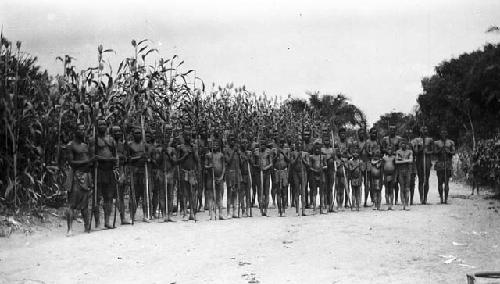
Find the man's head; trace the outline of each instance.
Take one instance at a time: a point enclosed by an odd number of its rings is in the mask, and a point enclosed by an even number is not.
[[[328,136],[326,136],[322,139],[323,141],[323,143],[325,147],[330,147],[331,143],[330,145],[330,140]]]
[[[358,138],[360,141],[364,141],[366,137],[366,132],[364,128],[362,128],[358,130]]]
[[[408,139],[411,139],[413,136],[413,130],[410,128],[409,128],[405,130],[405,134]]]
[[[394,153],[394,149],[392,145],[389,145],[387,148],[387,152],[390,156],[391,155]]]
[[[306,129],[303,132],[302,138],[304,142],[308,143],[311,137],[311,133],[310,130]]]
[[[321,144],[319,140],[316,140],[314,144],[314,153],[317,155],[321,153]]]
[[[191,136],[192,134],[190,129],[186,129],[183,134],[183,139],[185,144],[190,144],[191,140]]]
[[[370,130],[370,139],[372,140],[376,140],[378,135],[378,132],[376,128],[374,127],[373,126]]]
[[[396,126],[394,125],[390,125],[389,128],[389,134],[392,138],[393,137],[396,135]]]
[[[97,123],[97,127],[98,131],[100,134],[104,134],[106,133],[107,125],[106,121],[103,119],[98,119]]]
[[[422,126],[420,130],[422,136],[426,137],[428,134],[428,128],[426,126]]]
[[[346,139],[346,130],[343,126],[342,128],[340,128],[338,133],[339,135],[339,137],[342,141]]]
[[[447,139],[448,133],[446,129],[444,128],[443,127],[440,131],[440,136],[442,140],[443,140]]]
[[[133,135],[134,141],[138,143],[139,142],[141,141],[142,137],[141,129],[139,128],[135,128],[133,131]]]
[[[76,132],[75,133],[75,137],[79,140],[83,141],[85,136],[85,128],[84,124],[80,123],[77,126]]]
[[[112,135],[114,139],[118,141],[122,140],[123,134],[121,129],[120,126],[115,125],[115,126],[112,127],[111,132]]]

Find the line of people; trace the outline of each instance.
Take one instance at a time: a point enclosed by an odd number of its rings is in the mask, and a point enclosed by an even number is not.
[[[142,207],[143,221],[148,222],[160,212],[165,221],[173,222],[174,211],[188,220],[197,220],[196,214],[201,211],[209,210],[210,220],[253,216],[253,208],[258,208],[262,216],[268,216],[269,202],[283,217],[288,206],[295,207],[296,214],[306,216],[306,209],[312,208],[314,213],[334,212],[348,208],[359,210],[361,205],[368,206],[367,201],[370,196],[374,210],[381,210],[382,188],[385,188],[385,199],[389,211],[398,203],[398,193],[401,192],[402,209],[407,210],[413,204],[416,176],[421,204],[427,204],[431,161],[436,159],[435,168],[438,178],[438,189],[442,204],[448,202],[448,182],[452,172],[452,157],[455,152],[454,142],[447,138],[447,132],[443,128],[440,139],[435,140],[428,136],[427,128],[423,126],[418,137],[412,137],[411,131],[405,133],[406,140],[396,134],[396,127],[390,126],[388,135],[380,139],[376,128],[372,128],[367,138],[365,129],[360,129],[356,138],[348,138],[344,128],[339,129],[337,140],[326,127],[315,137],[307,127],[300,135],[289,137],[274,131],[267,140],[262,137],[245,137],[216,130],[195,133],[189,129],[184,129],[181,135],[175,135],[171,125],[164,126],[162,132],[146,131],[139,127],[133,128],[131,139],[127,139],[120,126],[109,127],[104,119],[98,119],[94,138],[87,139],[85,125],[78,125],[72,141],[65,147],[66,159],[68,166],[68,204],[67,217],[68,235],[72,235],[72,225],[75,214],[80,211],[83,218],[85,231],[90,232],[91,220],[95,218],[95,227],[100,227],[100,206],[101,200],[104,213],[104,228],[115,228],[118,210],[122,226],[135,223],[138,204]],[[226,213],[222,204],[225,191],[227,196]],[[125,211],[126,195],[129,201],[129,215]],[[116,208],[113,217],[113,200]],[[89,201],[92,205],[89,211]]]

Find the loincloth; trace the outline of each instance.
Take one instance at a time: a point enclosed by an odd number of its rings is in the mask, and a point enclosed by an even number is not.
[[[275,183],[277,184],[281,184],[281,186],[287,186],[288,184],[288,169],[279,170],[275,169],[274,174]]]
[[[191,185],[196,185],[197,183],[197,175],[195,170],[188,170],[180,169],[180,177],[182,181],[187,182]]]
[[[78,170],[74,170],[71,190],[69,198],[69,205],[71,209],[81,210],[88,207],[88,200],[91,194],[91,180],[90,173]]]

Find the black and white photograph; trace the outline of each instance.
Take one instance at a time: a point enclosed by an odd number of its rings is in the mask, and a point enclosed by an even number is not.
[[[0,0],[0,284],[99,283],[233,284],[318,283],[500,283],[500,0],[317,0],[121,0]]]

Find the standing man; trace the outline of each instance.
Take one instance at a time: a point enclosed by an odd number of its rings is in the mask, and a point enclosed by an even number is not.
[[[116,200],[119,209],[121,225],[126,225],[131,223],[125,218],[125,207],[124,198],[126,189],[127,181],[127,176],[125,164],[126,163],[125,144],[123,140],[123,134],[120,126],[116,125],[112,127],[112,133],[115,144],[116,153],[118,160],[118,166],[117,170],[118,174],[118,190]]]
[[[233,133],[230,133],[227,138],[229,147],[225,148],[224,154],[224,158],[226,165],[225,177],[227,189],[227,216],[230,216],[231,207],[232,209],[232,218],[238,218],[239,190],[239,182],[241,174],[240,171],[240,163],[241,163],[239,150],[235,140],[236,140]]]
[[[259,207],[261,208],[261,212],[262,216],[267,216],[267,212],[269,201],[269,192],[271,169],[273,165],[272,162],[270,150],[266,148],[265,142],[262,139],[259,143],[260,147],[255,153],[260,173],[259,180],[260,178],[259,187]]]
[[[325,204],[327,204],[328,212],[333,212],[334,203],[333,196],[333,189],[335,177],[335,169],[334,165],[335,157],[335,153],[330,141],[329,135],[327,131],[323,136],[323,146],[321,149],[322,155],[324,155],[327,164],[327,168],[325,171],[325,195],[326,193],[325,200]]]
[[[325,199],[324,184],[324,172],[327,168],[325,156],[321,152],[321,144],[318,140],[314,144],[314,148],[313,153],[310,157],[310,163],[309,161],[310,169],[310,175],[309,177],[311,194],[314,214],[316,214],[317,194],[319,191],[320,195],[320,214],[323,214],[323,208]]]
[[[433,139],[428,136],[428,130],[426,126],[422,126],[420,130],[420,137],[414,139],[414,153],[416,156],[416,165],[418,178],[419,182],[418,181],[420,200],[420,204],[427,204],[427,197],[429,189],[429,177],[431,165],[431,156],[433,153]]]
[[[396,152],[396,158],[395,163],[397,164],[399,172],[398,181],[400,185],[401,191],[401,200],[403,204],[403,210],[409,210],[408,205],[409,201],[410,183],[410,168],[413,161],[413,152],[408,144],[405,140],[400,140],[400,148]]]
[[[414,196],[415,190],[415,185],[417,172],[416,167],[416,156],[417,155],[413,154],[413,160],[409,167],[410,177],[409,185],[410,187],[410,200],[408,204],[413,205]],[[406,136],[407,142],[410,144],[406,145],[413,151],[414,151],[415,145],[415,138],[413,138],[413,133],[412,129],[407,129],[406,132]]]
[[[94,212],[96,228],[99,227],[99,221],[100,217],[98,204],[102,196],[103,202],[103,206],[105,225],[105,229],[111,229],[114,227],[109,223],[113,205],[113,200],[116,190],[116,183],[114,170],[117,165],[116,154],[116,146],[113,138],[106,135],[107,125],[106,121],[100,118],[97,122],[97,140],[96,138],[97,145],[91,144],[91,153],[94,153],[97,163],[97,201]]]
[[[145,164],[150,161],[151,146],[144,141],[142,141],[142,133],[140,128],[136,127],[133,132],[133,141],[129,142],[127,149],[132,175],[134,191],[135,191],[135,204],[131,204],[130,208],[132,219],[134,221],[139,199],[142,198],[143,222],[149,222],[147,215],[147,211],[149,200],[146,200],[146,187]],[[151,191],[149,189],[148,196],[151,196]]]
[[[435,141],[434,146],[434,152],[437,156],[437,162],[435,166],[435,169],[437,173],[438,181],[438,190],[440,197],[441,204],[447,204],[449,189],[449,180],[451,176],[452,172],[452,159],[455,152],[455,145],[453,141],[447,138],[447,130],[443,128],[440,132],[440,140]],[[444,188],[444,200],[443,197],[443,186]]]
[[[373,171],[370,170],[369,176],[373,173],[377,174],[375,175],[381,174],[380,167],[380,160],[382,154],[381,150],[381,146],[378,139],[378,130],[374,127],[370,129],[370,137],[366,144],[366,149],[368,157],[371,162],[369,167],[371,167],[374,163],[379,166],[379,168]],[[375,178],[369,178],[370,182],[377,181],[381,191],[382,185],[382,180],[381,182],[382,176]],[[373,194],[376,192],[372,191],[378,187],[374,185],[368,185],[370,189],[370,193],[372,197],[372,204],[374,201]],[[365,205],[366,203],[366,197],[365,199]],[[378,210],[381,207],[379,206]]]
[[[384,137],[382,141],[382,151],[387,154],[388,148],[391,147],[392,149],[392,155],[398,148],[399,150],[399,144],[402,138],[402,137],[396,135],[396,128],[394,125],[390,125],[389,128],[389,135]],[[398,199],[399,187],[397,183],[398,178],[398,174],[397,167],[395,169],[393,179],[394,177],[394,198],[395,200],[394,204],[398,204]],[[387,197],[386,195],[386,199],[387,201]]]
[[[85,131],[85,126],[82,124],[78,124],[73,140],[69,142],[67,149],[68,158],[72,171],[70,178],[70,182],[71,186],[68,193],[69,207],[66,211],[67,231],[67,236],[72,236],[72,226],[75,213],[76,210],[80,210],[84,221],[84,228],[85,232],[90,232],[90,219],[88,209],[88,199],[92,196],[91,185],[91,176],[92,161],[90,158],[88,145],[84,143]]]
[[[346,134],[346,129],[342,127],[339,130],[339,140],[335,144],[336,149],[335,150],[337,160],[336,162],[337,166],[336,175],[336,186],[337,206],[342,208],[342,205],[345,201],[344,207],[347,208],[349,199],[348,189],[347,162],[351,157],[349,151],[350,144],[347,139]]]
[[[355,151],[359,158],[360,166],[361,178],[363,182],[364,190],[364,207],[367,207],[367,201],[369,194],[373,204],[373,199],[370,194],[370,190],[369,181],[370,180],[369,175],[370,171],[369,170],[370,163],[367,146],[366,135],[366,130],[362,128],[357,131],[358,137],[357,141],[352,143],[351,152],[353,156]]]
[[[192,131],[188,128],[184,133],[184,143],[180,146],[179,150],[179,154],[180,176],[181,179],[180,184],[184,199],[186,202],[184,202],[184,216],[188,201],[189,204],[190,211],[189,214],[189,220],[197,221],[196,217],[197,189],[197,170],[199,158],[192,144],[191,145]]]
[[[165,175],[166,180],[165,181],[167,188],[165,193],[165,189],[161,191],[160,198],[164,200],[167,198],[168,204],[165,201],[163,205],[167,207],[162,207],[162,210],[165,222],[175,222],[172,218],[172,214],[174,205],[173,201],[174,185],[177,178],[176,166],[176,162],[177,156],[175,145],[175,141],[172,136],[173,127],[169,124],[165,126],[165,131],[166,137],[165,144],[163,148],[163,159],[164,163],[163,168]],[[167,193],[167,196],[163,195]]]
[[[156,215],[158,207],[162,211],[163,217],[166,220],[166,215],[164,210],[165,206],[165,196],[163,192],[165,191],[165,177],[163,169],[164,167],[164,157],[163,153],[164,151],[162,137],[155,134],[159,134],[162,132],[151,131],[150,133],[148,130],[147,135],[148,144],[151,145],[151,158],[152,178],[153,182],[151,215],[154,218],[160,218]]]
[[[303,169],[306,170],[306,174],[302,177],[303,179],[302,181],[305,186],[304,188],[305,194],[305,208],[309,210],[311,203],[312,199],[311,198],[311,194],[309,186],[309,176],[310,172],[308,167],[307,167]],[[311,133],[309,128],[305,128],[303,132],[302,137],[303,144],[302,149],[303,152],[307,152],[309,156],[313,151],[313,145],[311,141]],[[308,160],[307,163],[309,162]]]
[[[290,162],[290,149],[285,147],[285,139],[281,138],[278,146],[276,155],[274,157],[273,163],[274,165],[275,183],[277,187],[277,200],[278,210],[281,218],[285,213],[285,205],[287,201],[286,196],[288,188],[288,166]]]
[[[248,217],[248,216],[252,217],[252,213],[251,208],[252,204],[251,197],[252,189],[251,172],[250,168],[251,160],[251,151],[247,148],[249,148],[249,144],[246,138],[242,138],[240,147],[239,152],[240,150],[240,167],[241,171],[240,192],[239,196],[241,197],[240,201],[240,205],[242,209],[242,214]]]

